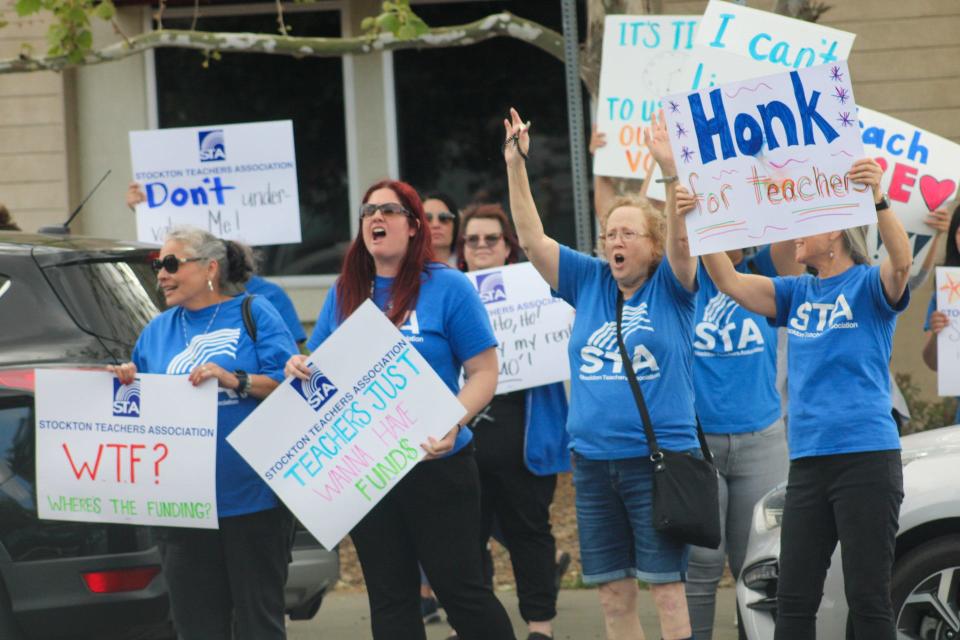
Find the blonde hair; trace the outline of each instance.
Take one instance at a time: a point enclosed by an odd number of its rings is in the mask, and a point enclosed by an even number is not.
[[[867,247],[867,238],[868,226],[860,226],[842,230],[842,239],[844,248],[849,254],[855,264],[870,264],[869,253]]]
[[[666,232],[665,220],[662,214],[655,209],[647,198],[636,193],[627,193],[616,198],[611,204],[603,217],[601,225],[601,238],[605,239],[606,228],[609,217],[615,210],[624,207],[630,207],[638,209],[643,216],[653,248],[653,259],[648,273],[652,275],[662,260],[665,252]]]

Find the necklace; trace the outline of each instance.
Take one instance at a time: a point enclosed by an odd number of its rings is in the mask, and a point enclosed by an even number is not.
[[[182,314],[181,312],[180,321],[181,327],[186,346],[189,347],[190,343],[187,333],[187,327],[185,318],[186,310],[187,309],[181,308]],[[215,320],[218,314],[222,301],[219,301],[214,312],[202,333],[197,335],[202,335],[207,333]]]
[[[371,283],[370,288],[370,299],[376,303],[374,295],[376,278],[375,276],[374,279]],[[393,305],[392,296],[387,302],[383,310],[388,313],[392,311]]]

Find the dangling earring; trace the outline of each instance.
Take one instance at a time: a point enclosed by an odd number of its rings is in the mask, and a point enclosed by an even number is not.
[[[829,257],[831,260],[834,259],[834,255],[835,255],[833,250],[830,250],[829,253]]]
[[[214,290],[213,283],[212,285],[212,280],[208,279],[207,283],[209,291],[213,292]],[[832,258],[832,253],[831,256]]]

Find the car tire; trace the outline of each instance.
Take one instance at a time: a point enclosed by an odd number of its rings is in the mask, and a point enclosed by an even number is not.
[[[4,640],[26,640],[15,619],[12,612],[9,595],[6,589],[4,582],[0,579],[0,637]]]
[[[310,620],[316,615],[321,605],[326,591],[322,591],[315,596],[309,601],[287,611],[290,620],[301,621]]]
[[[918,637],[950,637],[940,634],[950,629],[937,612],[939,607],[948,607],[955,616],[960,614],[960,603],[955,594],[952,602],[946,602],[939,596],[946,591],[956,594],[960,581],[960,534],[937,538],[914,549],[897,561],[894,566],[891,593],[894,614],[897,622],[897,628],[914,634]],[[943,589],[945,579],[951,581],[952,589]]]

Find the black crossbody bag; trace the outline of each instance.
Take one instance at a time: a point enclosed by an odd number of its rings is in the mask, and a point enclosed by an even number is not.
[[[622,335],[622,316],[624,301],[622,292],[618,291],[617,306],[617,338],[623,365],[641,417],[654,469],[653,496],[653,522],[656,529],[682,543],[716,549],[721,543],[718,476],[702,427],[697,419],[697,433],[703,455],[702,459],[688,453],[661,449],[658,444],[643,395]]]

